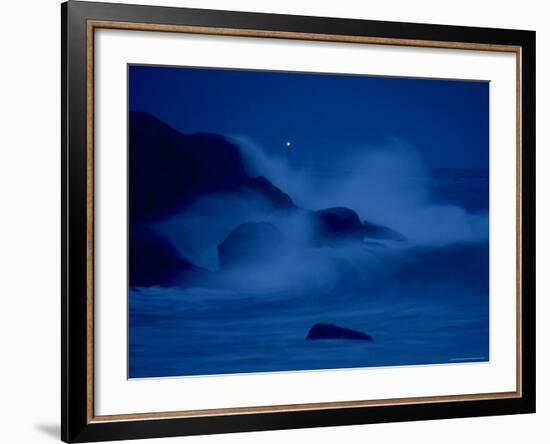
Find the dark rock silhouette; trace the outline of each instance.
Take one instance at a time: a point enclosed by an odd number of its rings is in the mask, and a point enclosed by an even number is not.
[[[218,245],[219,260],[221,269],[229,269],[235,266],[248,265],[261,265],[270,262],[278,257],[284,252],[286,244],[283,234],[272,224],[268,222],[247,222],[240,225],[233,230],[222,243]]]
[[[312,215],[312,221],[318,229],[320,238],[318,240],[321,245],[326,244],[330,245],[343,240],[350,240],[354,239],[361,240],[365,238],[381,240],[390,240],[403,242],[407,240],[402,234],[392,229],[366,221],[361,222],[360,218],[354,210],[344,207],[335,207],[316,211]]]
[[[362,340],[372,342],[373,338],[365,333],[331,324],[316,323],[309,331],[306,337],[307,340],[337,339]]]
[[[245,189],[256,193],[268,201],[276,209],[287,209],[296,208],[291,198],[280,189],[271,183],[268,179],[263,176],[259,176],[250,179],[246,185]]]
[[[315,212],[321,233],[327,237],[362,237],[362,224],[356,212],[348,208],[342,207],[336,207],[320,210]]]
[[[186,135],[172,128],[150,114],[142,112],[129,112],[129,202],[130,216],[133,224],[154,220],[175,212],[194,198],[206,193],[232,191],[246,184],[249,179],[238,147],[222,136],[213,134],[200,134]]]
[[[131,229],[129,235],[129,286],[151,286],[155,285],[164,286],[168,286],[172,285],[180,278],[200,273],[205,271],[195,266],[181,256],[177,250],[167,241],[153,232],[149,229],[142,226]]]
[[[374,223],[363,221],[363,234],[365,237],[384,240],[390,240],[402,242],[407,241],[406,237],[400,233],[394,230],[384,226],[374,224]]]

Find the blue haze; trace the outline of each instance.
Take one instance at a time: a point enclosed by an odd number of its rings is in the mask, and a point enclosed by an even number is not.
[[[129,341],[129,374],[130,378],[324,369],[489,361],[489,84],[485,82],[145,66],[129,66],[130,192],[146,187],[152,191],[153,205],[130,204],[130,232],[146,229],[152,233],[145,250],[130,238]],[[285,251],[253,263],[235,261],[231,268],[222,265],[218,248],[240,225],[269,223],[285,238]],[[376,234],[326,240],[309,216],[334,206],[353,210],[359,220],[385,227],[407,239],[381,237]],[[185,198],[172,197],[179,179],[191,172],[174,151],[162,149],[169,143],[191,150],[209,149],[206,162],[216,162],[212,155],[235,147],[243,172],[225,180],[224,161],[213,170],[206,164],[200,187],[191,181],[182,185]],[[367,333],[374,342],[341,339],[305,340],[308,330],[316,323],[329,323]],[[261,176],[292,200],[292,209],[274,206],[271,194],[252,192],[248,181]],[[166,262],[176,270],[172,276],[133,281],[132,271]],[[170,258],[175,254],[184,258],[185,266]],[[174,130],[190,137],[180,142]],[[146,158],[134,153],[149,150]],[[208,180],[221,182],[209,187]]]

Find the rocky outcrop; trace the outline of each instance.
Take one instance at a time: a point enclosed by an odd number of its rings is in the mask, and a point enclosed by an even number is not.
[[[321,245],[331,245],[339,242],[353,240],[360,240],[369,242],[370,239],[383,240],[389,240],[402,242],[408,240],[402,234],[390,228],[365,221],[361,222],[360,218],[354,210],[344,207],[333,207],[312,212],[311,217],[313,227],[315,227],[318,235],[317,243]]]
[[[307,340],[339,339],[356,340],[362,340],[372,342],[373,338],[365,333],[350,329],[331,324],[316,323],[309,331],[306,337]]]
[[[213,134],[183,134],[149,114],[141,112],[129,112],[129,224],[130,228],[129,283],[135,286],[168,285],[181,281],[181,277],[195,275],[213,277],[180,255],[170,242],[146,228],[181,211],[205,195],[236,196],[250,198],[250,207],[254,209],[248,216],[239,207],[226,209],[242,216],[223,229],[234,229],[217,247],[221,271],[242,265],[262,266],[275,260],[290,249],[313,248],[328,246],[339,247],[342,243],[360,242],[369,247],[384,247],[377,240],[405,241],[405,237],[392,229],[361,220],[353,209],[344,207],[327,208],[316,211],[296,206],[291,197],[263,176],[250,178],[246,171],[239,147],[222,136]],[[357,276],[357,269],[342,260],[334,265],[352,283]],[[213,224],[225,217],[223,212],[212,211]],[[247,220],[268,220],[274,222],[247,222],[237,226],[232,225]],[[210,248],[221,239],[217,236],[210,242]],[[193,229],[202,230],[199,225]]]
[[[362,238],[362,224],[356,212],[348,208],[342,207],[336,207],[320,210],[315,212],[316,220],[320,233],[320,235],[329,239],[344,238]]]
[[[141,223],[155,220],[179,210],[193,199],[205,193],[233,191],[246,184],[249,179],[238,147],[222,136],[213,134],[200,134],[186,135],[172,128],[151,115],[143,112],[129,112],[129,206],[131,223]]]

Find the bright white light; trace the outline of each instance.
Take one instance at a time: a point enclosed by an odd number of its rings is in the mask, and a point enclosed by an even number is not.
[[[287,141],[286,144],[287,147],[290,147],[291,146],[291,142],[289,141]]]

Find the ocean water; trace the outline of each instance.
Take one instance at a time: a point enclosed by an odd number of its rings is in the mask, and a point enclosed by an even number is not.
[[[406,235],[409,242],[384,241],[379,245],[368,244],[327,248],[303,249],[288,263],[266,270],[255,270],[223,283],[161,287],[132,287],[128,292],[129,336],[128,376],[132,378],[332,369],[411,365],[452,364],[459,362],[482,362],[490,360],[489,339],[488,171],[457,169],[437,169],[420,178],[416,176],[406,178],[404,188],[414,190],[414,197],[403,204],[401,213],[368,199],[369,207],[359,208],[356,195],[348,204],[364,218],[388,225]],[[305,340],[308,330],[316,323],[327,323],[364,332],[373,338],[372,342],[356,340]],[[317,204],[321,208],[331,203],[320,200]],[[260,279],[261,273],[269,273],[269,279]]]

